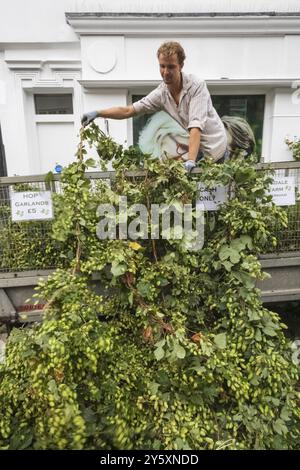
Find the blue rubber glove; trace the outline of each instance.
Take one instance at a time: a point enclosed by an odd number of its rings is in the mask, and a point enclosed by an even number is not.
[[[81,124],[85,127],[89,124],[96,118],[98,117],[98,112],[96,111],[92,111],[84,114],[83,115],[81,119]]]
[[[195,169],[196,164],[195,161],[191,160],[188,160],[184,162],[184,166],[187,172],[189,173],[191,172],[194,167]]]

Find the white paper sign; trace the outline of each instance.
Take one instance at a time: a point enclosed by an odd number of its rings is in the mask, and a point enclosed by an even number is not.
[[[271,194],[273,198],[273,202],[279,206],[284,206],[295,205],[295,181],[294,177],[285,177],[281,178],[275,179],[270,187],[269,194]]]
[[[204,205],[204,210],[209,211],[215,211],[219,209],[219,205],[227,201],[228,197],[228,188],[224,186],[218,185],[212,188],[208,188],[200,182],[198,186],[199,194],[196,205]]]
[[[51,195],[51,191],[28,191],[22,192],[11,193],[11,202],[12,220],[15,221],[44,220],[48,220],[53,218],[53,208]]]

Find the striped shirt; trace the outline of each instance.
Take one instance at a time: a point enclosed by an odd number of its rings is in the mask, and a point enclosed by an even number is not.
[[[184,129],[199,128],[201,132],[201,136],[200,149],[205,156],[210,156],[216,161],[220,159],[226,151],[227,145],[227,138],[225,128],[221,120],[212,104],[211,98],[205,82],[192,75],[188,75],[182,72],[182,86],[178,107],[166,84],[163,82],[155,89],[146,96],[133,104],[133,106],[137,115],[150,114],[161,110],[165,111],[181,125]]]

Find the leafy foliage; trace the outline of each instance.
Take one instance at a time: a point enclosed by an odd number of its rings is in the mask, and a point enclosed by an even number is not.
[[[11,219],[11,210],[7,194],[7,198],[0,199],[0,270],[18,271],[35,268],[36,269],[56,267],[64,267],[64,260],[57,255],[60,251],[61,246],[51,238],[51,221],[42,221],[14,222]],[[13,188],[16,191],[40,191],[40,188],[29,184],[15,184]]]
[[[295,161],[300,161],[300,139],[298,139],[290,140],[288,137],[287,139],[286,137],[285,142],[290,150],[292,151],[293,157]]]
[[[0,441],[2,449],[264,449],[299,448],[299,411],[298,370],[291,360],[290,344],[284,335],[279,316],[263,307],[255,283],[264,277],[256,255],[273,239],[272,228],[276,220],[286,224],[285,214],[272,203],[266,191],[271,179],[255,171],[248,162],[238,159],[219,165],[206,161],[202,163],[200,173],[188,176],[179,162],[160,162],[137,154],[137,150],[123,150],[94,125],[82,131],[77,160],[63,172],[64,193],[57,202],[58,208],[52,234],[71,254],[70,269],[58,270],[39,286],[37,295],[47,299],[43,323],[26,330],[14,330],[7,345],[6,360],[0,367]],[[96,210],[99,203],[118,203],[120,195],[127,195],[128,204],[142,203],[149,209],[151,203],[179,204],[195,202],[199,180],[212,188],[216,184],[228,185],[230,197],[217,213],[206,215],[206,240],[202,251],[188,251],[182,239],[99,240],[96,235]],[[113,182],[103,181],[95,188],[83,174],[93,161],[85,159],[84,139],[97,146],[103,166],[115,156],[113,164],[116,172]],[[144,174],[132,177],[124,170],[141,168],[142,157]],[[128,157],[133,154],[138,157],[133,161]]]

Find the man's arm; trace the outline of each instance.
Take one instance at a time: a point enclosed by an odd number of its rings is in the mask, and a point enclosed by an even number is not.
[[[188,153],[189,157],[189,160],[195,161],[199,151],[200,145],[201,136],[201,132],[199,128],[191,128],[189,131],[189,149]]]
[[[117,107],[113,107],[102,110],[97,111],[98,115],[98,117],[116,119],[126,119],[131,117],[135,114],[135,110],[133,106],[131,105],[129,106],[125,106],[121,107],[121,106]]]
[[[94,119],[98,117],[116,119],[126,119],[131,117],[137,113],[134,108],[131,104],[130,106],[118,107],[114,107],[96,111],[85,113],[82,117],[81,122],[84,127],[91,123]]]
[[[82,116],[81,122],[84,127],[91,123],[94,119],[98,117],[116,119],[127,119],[135,115],[138,115],[152,113],[158,111],[162,109],[162,101],[161,93],[158,89],[158,87],[133,105],[108,108],[103,110],[94,111],[86,113]]]
[[[204,81],[199,81],[199,83],[195,90],[193,95],[190,100],[189,106],[188,127],[190,133],[189,138],[189,160],[184,164],[189,172],[195,166],[195,162],[200,147],[201,133],[205,125],[206,119],[207,121],[209,103],[211,103],[211,99],[206,85]]]
[[[189,149],[187,155],[188,155],[188,159],[184,161],[184,166],[187,171],[190,172],[195,168],[196,163],[196,158],[199,151],[201,138],[201,132],[199,128],[195,127],[191,127],[189,130]]]

